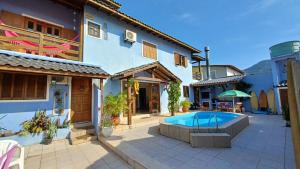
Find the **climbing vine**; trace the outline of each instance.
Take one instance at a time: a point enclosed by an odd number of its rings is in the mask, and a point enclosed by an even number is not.
[[[181,94],[180,83],[178,82],[170,82],[169,87],[167,90],[168,92],[168,108],[171,113],[172,116],[174,116],[176,110],[177,112],[179,108],[179,101]]]

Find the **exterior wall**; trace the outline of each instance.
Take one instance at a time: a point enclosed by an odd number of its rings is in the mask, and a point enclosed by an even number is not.
[[[7,101],[1,100],[0,103],[0,115],[1,117],[5,116],[0,122],[1,127],[5,128],[14,132],[17,132],[21,130],[21,128],[20,124],[26,120],[30,120],[35,114],[38,110],[46,110],[47,115],[53,115],[54,118],[59,118],[62,123],[67,117],[69,113],[70,108],[69,97],[65,97],[65,111],[63,115],[54,115],[53,114],[54,98],[54,93],[56,90],[60,90],[68,96],[70,96],[69,89],[69,85],[60,85],[58,84],[54,86],[50,86],[50,80],[49,82],[50,77],[48,75],[48,95],[46,100],[40,101],[32,101],[28,100],[18,101],[13,101],[11,100]]]
[[[227,72],[227,76],[233,76],[240,75],[242,74],[233,69],[229,67],[225,68],[228,70],[226,70]]]
[[[216,74],[215,78],[228,77],[228,76],[241,75],[241,73],[236,71],[236,70],[231,69],[230,67],[222,66],[213,66],[213,64],[210,68],[211,74],[211,78],[214,79],[212,76],[213,72],[217,72],[214,74]],[[206,79],[207,75],[206,68],[206,66],[201,66],[202,74],[202,79]]]
[[[271,59],[272,71],[273,82],[273,86],[278,86],[278,84],[282,81],[287,80],[287,60],[290,59],[300,60],[300,54],[299,52],[291,55],[280,56],[274,57]],[[276,101],[276,106],[279,113],[282,113],[282,108],[281,106],[279,89],[280,88],[276,87],[274,89]]]
[[[12,12],[20,15],[24,14],[48,21],[58,24],[62,25],[66,28],[73,29],[74,25],[78,28],[79,22],[78,11],[75,17],[73,13],[75,11],[71,9],[59,4],[49,0],[1,0],[0,3],[0,10],[4,10]],[[75,23],[74,24],[73,19],[77,19]]]
[[[272,72],[263,72],[265,73],[251,74],[247,74],[245,78],[244,79],[245,82],[252,84],[252,86],[250,90],[251,91],[256,93],[257,97],[259,97],[260,91],[263,90],[267,93],[270,89],[273,89],[273,83]],[[250,99],[246,99],[243,103],[246,111],[250,112],[252,111],[251,106]]]
[[[182,85],[189,85],[192,81],[192,66],[190,62],[191,58],[191,52],[176,45],[159,38],[116,19],[114,17],[107,15],[100,11],[87,5],[85,8],[84,31],[84,57],[82,61],[100,66],[109,73],[112,74],[134,67],[153,62],[156,60],[143,57],[142,52],[142,45],[143,41],[147,41],[156,45],[157,45],[157,60],[182,80]],[[108,27],[100,33],[103,35],[106,34],[108,38],[95,38],[87,35],[87,20],[88,22],[87,14],[90,19],[93,18],[92,22],[98,23],[103,27]],[[105,96],[109,93],[116,94],[121,91],[121,83],[117,80],[107,80],[105,83]],[[174,59],[174,53],[175,51],[189,58],[189,63],[187,68],[175,66]],[[131,44],[124,41],[124,34],[126,28],[137,33],[137,42]],[[167,98],[164,90],[160,92],[162,93],[161,100],[161,109],[163,113],[167,112],[166,106]]]

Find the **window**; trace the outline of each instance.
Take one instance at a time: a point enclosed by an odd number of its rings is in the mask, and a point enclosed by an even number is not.
[[[51,27],[47,27],[47,34],[51,34],[50,35],[52,34],[52,28]]]
[[[36,32],[37,31],[38,32],[42,32],[43,30],[42,29],[42,25],[41,24],[37,24]]]
[[[183,96],[185,97],[189,97],[189,86],[183,86]]]
[[[56,36],[60,36],[60,32],[59,29],[55,28],[54,31],[54,35]]]
[[[204,99],[209,99],[210,97],[210,93],[208,92],[201,92],[201,98]]]
[[[156,45],[149,43],[150,42],[143,41],[143,56],[149,58],[156,60],[157,60],[157,49]]]
[[[187,57],[179,54],[175,52],[174,55],[175,65],[180,66],[187,67],[188,65],[188,61]]]
[[[27,28],[27,29],[38,32],[47,34],[49,35],[60,36],[62,29],[63,28],[54,25],[39,21],[29,18],[26,18]]]
[[[214,70],[210,72],[210,75],[211,79],[215,79],[216,77],[216,70]]]
[[[98,24],[88,21],[88,35],[95,37],[100,38],[100,29],[101,29],[99,24]]]
[[[27,25],[27,29],[32,30],[34,30],[34,22],[32,21],[28,21]]]
[[[31,75],[18,74],[4,73],[0,73],[0,100],[27,100],[42,99],[46,99],[47,87],[47,76]]]

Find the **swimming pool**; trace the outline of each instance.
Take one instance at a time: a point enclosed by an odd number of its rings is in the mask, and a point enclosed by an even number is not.
[[[177,125],[189,126],[190,127],[197,127],[199,123],[200,128],[201,127],[216,127],[216,126],[218,122],[218,126],[221,126],[228,122],[229,122],[240,116],[240,115],[234,113],[214,112],[194,112],[196,113],[192,113],[165,118],[165,122]],[[198,118],[198,123],[197,121]]]

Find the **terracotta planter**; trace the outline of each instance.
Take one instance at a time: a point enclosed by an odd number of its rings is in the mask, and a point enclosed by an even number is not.
[[[188,112],[189,111],[189,107],[182,107],[182,112]]]
[[[120,124],[120,117],[118,116],[112,116],[112,122],[114,126],[116,126]]]

